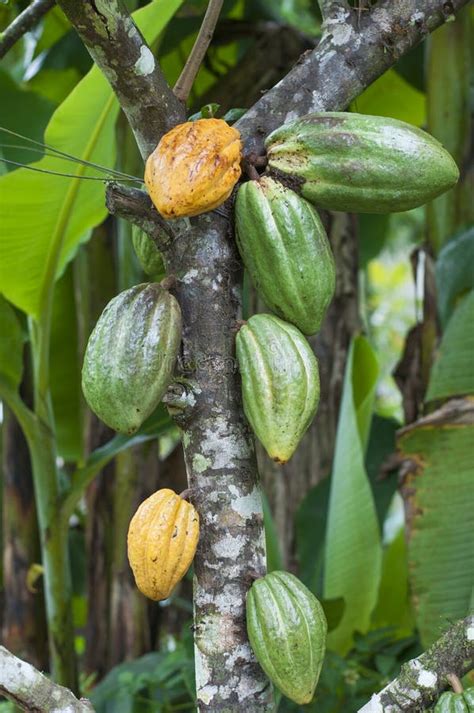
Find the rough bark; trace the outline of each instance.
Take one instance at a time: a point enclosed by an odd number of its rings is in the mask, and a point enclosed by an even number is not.
[[[246,153],[261,153],[265,135],[282,124],[311,112],[343,109],[387,69],[440,25],[452,17],[467,4],[467,0],[423,0],[382,0],[358,19],[355,12],[350,22],[338,23],[326,33],[315,51],[305,56],[286,77],[284,81],[265,94],[245,115],[237,124],[246,139]]]
[[[273,708],[269,685],[251,654],[245,633],[244,599],[251,577],[265,571],[262,517],[252,440],[242,414],[238,376],[235,371],[233,326],[239,314],[240,268],[227,218],[215,212],[191,221],[176,221],[175,238],[166,254],[168,267],[176,276],[176,292],[183,314],[183,369],[188,379],[185,406],[178,419],[184,429],[183,440],[189,480],[201,518],[203,534],[195,562],[195,611],[196,671],[198,703],[200,711],[265,711]],[[341,109],[409,49],[468,1],[425,0],[422,11],[414,0],[385,0],[360,19],[360,33],[354,22],[336,24],[314,52],[305,57],[286,78],[270,91],[238,122],[247,154],[261,151],[265,134],[280,124],[314,110]],[[61,6],[77,28],[97,62],[111,82],[130,121],[144,156],[154,148],[162,130],[183,119],[170,93],[165,90],[155,62],[152,74],[137,77],[126,58],[140,57],[147,48],[137,40],[137,34],[118,2],[110,2],[106,15],[96,15],[95,3],[60,0]],[[113,27],[114,43],[108,41]]]
[[[16,657],[5,648],[0,645],[0,694],[5,696],[29,713],[90,713],[93,709],[90,703],[85,699],[78,700],[68,689],[53,683],[45,676],[29,664]]]
[[[34,500],[31,467],[28,449],[23,433],[16,420],[8,410],[4,407],[3,438],[3,498],[4,506],[3,531],[4,585],[2,614],[3,622],[1,637],[4,644],[17,655],[28,660],[38,668],[47,668],[48,662],[46,623],[44,613],[44,601],[40,579],[33,590],[27,586],[27,575],[32,564],[41,564],[41,558],[36,511]]]
[[[461,677],[474,667],[474,616],[469,616],[455,624],[431,647],[419,657],[404,664],[398,677],[360,709],[358,713],[420,713],[433,705],[443,690],[449,687],[450,683],[448,677],[451,673]]]

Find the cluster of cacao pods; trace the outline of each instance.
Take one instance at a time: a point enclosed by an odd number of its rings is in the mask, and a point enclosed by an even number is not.
[[[329,242],[316,208],[360,212],[388,212],[406,210],[427,202],[453,186],[459,176],[455,162],[436,140],[416,128],[390,119],[341,113],[313,114],[279,128],[267,138],[268,169],[265,175],[239,186],[235,206],[237,244],[244,263],[259,293],[274,314],[255,314],[240,329],[235,340],[241,373],[244,410],[252,428],[272,459],[283,464],[290,458],[315,415],[320,397],[318,363],[305,336],[317,333],[335,291],[335,268]],[[106,307],[90,337],[83,365],[83,390],[90,407],[107,424],[121,433],[134,433],[157,406],[172,378],[181,338],[181,315],[179,305],[162,283],[143,283],[119,294]],[[312,700],[324,657],[327,626],[323,610],[314,595],[294,576],[285,572],[273,572],[254,582],[247,595],[247,628],[252,647],[265,673],[285,695],[302,705]],[[202,119],[177,126],[164,136],[146,163],[145,182],[155,207],[167,219],[197,215],[216,208],[229,197],[241,174],[241,144],[239,132],[219,119]],[[128,555],[138,588],[152,600],[166,599],[187,571],[195,554],[199,536],[199,517],[193,506],[169,489],[161,489],[142,503],[131,521],[128,536]],[[143,270],[153,278],[163,275],[163,258],[146,233],[134,230],[133,243]],[[465,690],[462,701],[450,698],[461,694],[443,694],[435,711],[471,710],[473,696]]]
[[[271,458],[283,464],[292,455],[315,414],[319,398],[319,384],[317,363],[303,335],[312,335],[318,332],[335,289],[335,266],[328,239],[315,207],[337,211],[364,212],[387,212],[407,210],[423,204],[451,188],[458,181],[459,171],[452,157],[433,137],[415,127],[392,119],[348,113],[329,112],[312,114],[276,129],[266,140],[268,170],[263,176],[239,186],[235,203],[236,239],[243,262],[258,292],[268,306],[280,319],[267,315],[253,316],[237,335],[237,351],[242,379],[244,409],[252,428]]]

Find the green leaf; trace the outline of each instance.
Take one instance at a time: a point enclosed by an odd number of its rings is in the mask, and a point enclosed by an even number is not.
[[[76,68],[71,67],[64,69],[44,69],[39,72],[29,81],[28,86],[34,91],[40,94],[55,104],[58,104],[64,100],[76,85],[79,81],[82,78]],[[23,132],[26,135],[30,136],[31,134]]]
[[[330,489],[330,478],[325,478],[308,492],[297,511],[295,520],[296,534],[296,549],[299,566],[299,575],[304,584],[318,597],[322,595],[321,587],[324,556],[324,546],[327,523],[327,517]]]
[[[267,571],[270,572],[276,570],[283,570],[284,566],[283,559],[279,545],[279,541],[278,536],[273,518],[267,496],[262,489],[261,495],[264,519],[267,561]]]
[[[442,339],[437,357],[432,368],[426,399],[428,401],[445,398],[457,395],[474,394],[474,290],[471,291],[458,306],[452,315]]]
[[[67,170],[76,175],[73,179],[30,172],[27,168],[17,170],[0,179],[0,219],[3,229],[3,238],[0,244],[0,283],[7,298],[22,310],[36,317],[41,313],[54,280],[59,276],[87,231],[103,220],[106,214],[104,185],[100,182],[79,180],[81,176],[98,174],[85,167],[46,157],[34,164],[35,168],[59,171]],[[118,107],[105,79],[95,67],[76,87],[54,114],[48,126],[45,136],[46,143],[86,160],[109,166],[113,165],[115,154],[114,126]]]
[[[42,31],[35,49],[35,55],[37,55],[45,50],[49,49],[71,29],[71,26],[67,18],[59,6],[55,6],[52,10],[49,11],[43,24]]]
[[[55,108],[53,103],[33,91],[20,88],[4,71],[0,71],[0,94],[2,98],[2,107],[0,121],[1,126],[38,141],[42,140],[44,130]],[[11,160],[20,163],[29,163],[37,160],[41,154],[28,150],[15,148],[19,145],[26,145],[23,140],[0,130],[0,143],[4,145],[2,151],[5,159]],[[3,164],[8,172],[16,168],[8,164]],[[2,236],[5,229],[2,223]]]
[[[97,175],[96,170],[46,157],[34,167],[51,170],[72,172],[76,178],[67,178],[30,172],[26,169],[20,169],[0,178],[0,218],[3,236],[0,246],[0,283],[4,294],[12,303],[37,318],[47,301],[52,284],[61,274],[87,232],[105,218],[105,187],[101,182],[80,180],[83,175]],[[115,156],[115,123],[118,113],[118,104],[109,84],[95,66],[74,89],[53,115],[46,130],[45,142],[77,157],[108,167],[113,167]],[[156,38],[183,0],[160,0],[140,9],[134,16],[149,40]]]
[[[396,451],[396,432],[399,425],[394,419],[388,419],[375,415],[372,421],[366,459],[366,469],[372,488],[380,529],[382,530],[389,507],[397,488],[397,479],[396,474],[381,474],[382,467],[386,462],[390,455]]]
[[[340,598],[335,599],[321,599],[320,602],[325,614],[329,631],[336,629],[342,619],[344,613],[345,607],[344,599]]]
[[[474,288],[474,226],[469,229],[463,231],[452,238],[440,251],[436,264],[436,280],[438,300],[438,308],[442,324],[446,325],[460,297]]]
[[[372,629],[394,628],[394,635],[401,638],[412,633],[414,624],[413,614],[411,609],[409,597],[407,556],[404,529],[400,528],[399,532],[391,542],[386,546],[383,555],[382,573],[377,604],[372,617]]]
[[[57,282],[54,294],[52,325],[50,348],[51,390],[58,454],[66,461],[77,461],[82,459],[83,451],[83,405],[81,387],[81,358],[78,340],[78,326],[74,290],[73,269],[69,266],[62,278]]]
[[[16,390],[19,386],[21,381],[23,369],[23,344],[25,340],[20,322],[10,304],[0,295],[0,375],[4,378],[8,385]]]
[[[474,427],[472,423],[472,402],[466,399],[462,407],[447,405],[404,432],[399,436],[398,445],[403,454],[412,464],[412,471],[406,474],[402,492],[408,517],[408,567],[412,597],[423,646],[428,647],[455,620],[467,616],[474,582],[474,518],[473,497],[474,465],[473,459]]]
[[[380,533],[374,501],[364,463],[364,456],[368,438],[378,374],[378,364],[369,342],[363,337],[356,337],[351,344],[346,369],[342,401],[339,419],[332,477],[326,538],[324,593],[325,598],[344,598],[346,606],[341,623],[328,637],[328,647],[344,655],[351,647],[354,631],[366,632],[369,627],[371,614],[375,606],[381,571],[381,550]]]
[[[389,224],[390,216],[387,214],[361,214],[358,216],[359,224],[359,239],[358,237],[360,263],[361,267],[365,267],[369,261],[375,258],[381,251],[385,245],[385,242],[389,236]]]
[[[377,80],[370,85],[356,100],[351,106],[351,110],[359,113],[389,117],[401,120],[420,127],[426,123],[426,100],[425,95],[410,84],[393,69],[389,69]]]

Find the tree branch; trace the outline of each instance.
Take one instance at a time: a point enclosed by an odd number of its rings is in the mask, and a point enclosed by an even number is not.
[[[106,197],[106,205],[110,213],[130,221],[145,231],[155,243],[159,250],[165,250],[173,238],[173,231],[169,222],[162,218],[153,205],[147,193],[139,189],[131,188],[115,182],[111,182],[107,184]]]
[[[449,676],[453,674],[461,677],[474,667],[474,616],[469,616],[455,624],[433,645],[419,657],[404,664],[398,677],[360,709],[358,713],[417,713],[425,710],[435,703],[442,691],[450,685]]]
[[[235,125],[240,131],[245,141],[245,154],[261,153],[266,135],[283,124],[306,114],[319,111],[342,110],[370,84],[445,21],[454,17],[470,0],[381,0],[361,17],[359,28],[349,24],[331,27],[331,32],[326,32],[316,50],[309,54],[276,86],[265,94]]]
[[[128,119],[143,157],[146,158],[155,148],[160,138],[165,132],[184,119],[184,109],[169,87],[154,56],[124,5],[122,0],[111,0],[99,3],[94,0],[85,0],[81,2],[74,0],[57,0],[59,4],[83,40],[89,52],[110,83]]]
[[[13,20],[13,21],[4,31],[0,33],[0,57],[1,59],[23,35],[31,30],[52,7],[56,4],[56,0],[34,0],[31,4]]]
[[[351,13],[351,9],[347,0],[318,0],[318,1],[324,25],[328,20],[340,18],[347,20]]]
[[[54,683],[28,663],[16,657],[4,647],[0,645],[0,694],[10,699],[24,710],[30,713],[60,713],[66,711],[73,713],[90,713],[94,711],[90,702],[85,699],[78,700],[68,689]]]
[[[176,97],[182,102],[186,102],[195,79],[213,36],[214,32],[223,4],[223,0],[210,0],[200,29],[194,45],[184,67],[182,72],[177,81],[173,90]]]

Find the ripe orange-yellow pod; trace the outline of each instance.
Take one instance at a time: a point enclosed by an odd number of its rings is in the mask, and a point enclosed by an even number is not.
[[[241,174],[241,146],[240,133],[221,119],[209,118],[179,124],[163,136],[156,148],[148,158],[145,171],[145,183],[150,196],[155,206],[162,216],[166,219],[196,215],[212,210],[224,202],[230,195]]]
[[[153,600],[165,600],[187,571],[194,557],[199,537],[199,516],[194,506],[169,489],[161,489],[141,503],[130,523],[128,534],[128,556],[138,589],[146,596]]]

